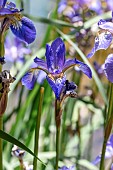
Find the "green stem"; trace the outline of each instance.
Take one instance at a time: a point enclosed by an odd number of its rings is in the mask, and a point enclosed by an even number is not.
[[[0,138],[0,170],[3,170],[3,160],[2,156],[3,144],[2,138]],[[4,116],[0,115],[0,130],[3,130],[3,117]]]
[[[35,138],[34,149],[34,153],[37,157],[38,156],[38,152],[39,138],[40,123],[41,119],[42,108],[44,93],[44,89],[45,88],[41,87],[40,91],[39,106],[37,116],[36,126],[35,131]],[[33,164],[33,170],[37,170],[37,158],[34,157]]]
[[[3,170],[3,159],[2,155],[3,149],[3,141],[0,137],[0,170]],[[4,57],[4,42],[3,37],[0,31],[0,57]],[[0,130],[3,130],[3,115],[0,115]],[[2,64],[0,64],[0,72],[2,72]],[[0,90],[2,87],[2,83],[0,83]],[[0,101],[1,99],[2,93],[0,93]]]
[[[109,92],[111,93],[107,93],[110,95],[108,96],[109,100],[108,110],[107,117],[108,117],[106,121],[105,131],[104,136],[104,140],[102,150],[101,160],[100,165],[100,170],[104,170],[105,169],[104,165],[104,161],[106,148],[107,141],[110,135],[112,129],[113,119],[113,100],[112,102],[113,94],[113,84],[111,83],[110,82]]]
[[[58,170],[58,165],[59,157],[60,143],[60,131],[61,117],[61,113],[62,111],[60,105],[60,101],[56,99],[55,102],[55,114],[56,128],[56,170]]]
[[[58,165],[59,155],[59,151],[60,147],[59,149],[60,139],[60,127],[56,129],[56,170],[58,170]]]

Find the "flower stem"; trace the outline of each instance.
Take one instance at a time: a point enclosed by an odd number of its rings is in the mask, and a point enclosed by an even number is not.
[[[108,95],[109,101],[108,110],[106,124],[105,126],[104,139],[102,150],[101,160],[100,165],[100,170],[104,170],[105,169],[104,165],[104,161],[106,148],[107,141],[110,135],[112,129],[113,119],[113,99],[112,101],[113,95],[113,84],[111,83],[110,82],[109,92],[111,93],[107,93],[110,95]]]
[[[3,170],[3,161],[2,154],[3,146],[3,142],[1,138],[0,139],[0,170]],[[0,115],[0,130],[3,130],[3,115]]]
[[[44,89],[45,88],[41,87],[40,92],[39,104],[37,116],[36,123],[35,132],[35,136],[34,149],[34,153],[37,157],[38,156],[38,152],[39,138],[40,123],[41,119],[42,108],[44,93]],[[33,164],[33,170],[37,170],[37,158],[34,157]]]
[[[55,102],[55,114],[56,128],[56,170],[58,170],[58,163],[59,157],[60,143],[60,131],[61,117],[61,113],[62,111],[60,105],[60,101],[56,99]]]
[[[2,155],[3,149],[3,141],[0,137],[0,170],[3,170],[3,159]],[[0,34],[0,57],[4,57],[4,43],[3,38],[1,32]],[[4,114],[0,115],[0,130],[3,130],[3,115]],[[0,74],[2,71],[2,65],[0,62]],[[2,87],[2,83],[0,83],[0,90]],[[0,95],[0,99],[1,101],[2,94],[1,92]]]

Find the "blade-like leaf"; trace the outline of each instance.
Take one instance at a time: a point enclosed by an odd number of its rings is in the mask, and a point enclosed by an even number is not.
[[[1,130],[0,131],[0,138],[1,138],[9,142],[14,144],[15,145],[16,145],[24,150],[39,160],[42,164],[46,166],[33,152],[22,143],[10,135],[5,132]]]

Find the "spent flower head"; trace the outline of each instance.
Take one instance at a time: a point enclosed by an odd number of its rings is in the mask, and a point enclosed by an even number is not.
[[[34,61],[37,65],[37,67],[36,68],[32,68],[28,73],[26,73],[22,79],[22,84],[26,86],[29,90],[33,89],[35,81],[37,80],[38,71],[36,70],[43,70],[46,74],[46,78],[49,84],[54,92],[57,99],[60,100],[62,95],[63,96],[66,95],[67,91],[74,91],[72,90],[76,89],[76,85],[71,82],[71,83],[68,81],[66,81],[66,77],[65,72],[67,70],[71,67],[76,66],[74,65],[79,65],[79,69],[90,78],[92,77],[92,74],[90,69],[87,65],[80,61],[75,58],[76,59],[66,59],[65,56],[66,51],[65,49],[65,45],[62,39],[61,38],[57,38],[52,42],[51,46],[47,44],[46,47],[46,51],[45,55],[46,57],[46,61],[37,57],[34,60]]]

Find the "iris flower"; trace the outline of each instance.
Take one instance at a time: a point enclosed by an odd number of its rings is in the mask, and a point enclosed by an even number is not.
[[[104,67],[104,71],[106,76],[109,81],[113,83],[113,54],[109,54],[105,61]]]
[[[101,49],[102,49],[106,50],[110,45],[113,39],[113,22],[108,21],[104,20],[101,19],[98,23],[98,27],[101,29],[99,30],[103,32],[99,34],[98,37],[95,38],[95,43],[93,48],[89,54],[88,53],[87,58],[91,58],[95,53],[97,51]],[[113,15],[112,18],[113,20]]]
[[[105,158],[106,162],[105,160],[105,166],[109,167],[107,166],[109,165],[111,167],[110,170],[113,170],[113,166],[112,161],[113,157],[113,134],[112,134],[109,139],[106,146]],[[102,154],[98,155],[94,161],[92,163],[95,165],[99,164],[101,160],[101,155]],[[112,165],[110,165],[111,163]]]
[[[26,17],[22,16],[21,13],[22,10],[19,10],[17,9],[15,4],[11,2],[7,2],[7,0],[0,0],[0,21],[1,25],[0,30],[0,34],[3,36],[6,30],[10,27],[11,30],[15,36],[19,38],[25,42],[29,43],[28,44],[32,43],[35,39],[36,35],[36,30],[31,20]]]
[[[68,168],[65,166],[64,166],[58,170],[75,170],[75,168],[76,167],[72,166]]]
[[[65,54],[66,50],[65,49],[65,45],[61,38],[58,38],[52,42],[51,46],[47,44],[46,47],[46,51],[45,55],[46,57],[46,61],[43,60],[37,57],[34,60],[34,61],[37,65],[37,67],[36,68],[32,68],[28,73],[26,73],[22,79],[22,84],[26,86],[27,88],[31,90],[34,86],[34,84],[37,79],[38,71],[39,69],[44,71],[47,75],[46,74],[46,78],[49,84],[54,92],[57,99],[60,100],[62,93],[66,93],[67,94],[66,92],[72,91],[77,88],[76,87],[76,86],[72,81],[71,83],[68,81],[66,79],[65,71],[74,66],[78,64],[79,65],[79,69],[90,78],[92,77],[92,73],[90,69],[87,65],[80,61],[75,58],[76,59],[67,59],[66,61]]]
[[[13,63],[18,62],[18,61],[24,63],[25,61],[25,55],[30,55],[31,53],[30,47],[29,49],[26,45],[25,47],[25,43],[16,37],[13,38],[15,39],[12,39],[8,36],[7,35],[5,42],[5,56],[4,56],[6,61],[9,61]]]

